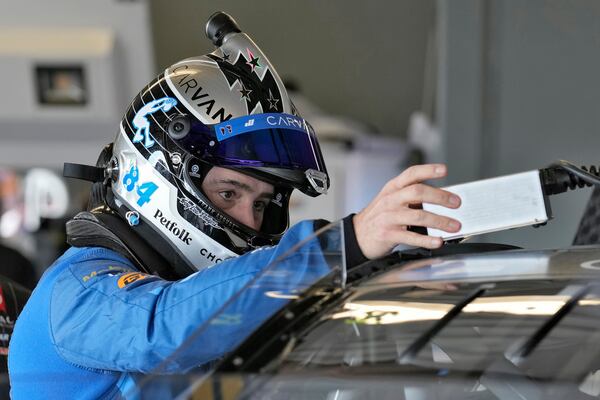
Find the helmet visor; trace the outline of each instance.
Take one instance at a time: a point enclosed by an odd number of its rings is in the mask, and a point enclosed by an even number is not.
[[[178,142],[194,155],[217,166],[240,167],[266,167],[326,172],[320,149],[313,129],[303,118],[283,113],[265,113],[239,117],[211,126],[207,126],[198,122],[192,123],[190,134]]]

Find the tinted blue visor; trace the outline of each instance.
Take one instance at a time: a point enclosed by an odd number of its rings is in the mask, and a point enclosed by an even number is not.
[[[192,122],[191,131],[186,137],[177,142],[195,156],[218,166],[241,167],[262,167],[292,169],[305,171],[310,169],[322,172],[326,172],[320,148],[312,127],[302,118],[288,114],[278,113],[266,113],[239,117],[215,125],[207,126],[198,121]]]

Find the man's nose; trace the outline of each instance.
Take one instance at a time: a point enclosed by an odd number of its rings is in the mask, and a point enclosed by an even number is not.
[[[256,230],[258,229],[257,222],[254,216],[253,203],[249,204],[241,204],[238,208],[235,218],[240,222]]]

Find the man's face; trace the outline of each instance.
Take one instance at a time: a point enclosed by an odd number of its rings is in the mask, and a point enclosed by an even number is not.
[[[202,184],[202,190],[211,202],[234,219],[256,230],[260,230],[262,223],[265,209],[273,197],[274,191],[273,185],[260,180],[232,170],[219,167],[213,167],[206,176]]]

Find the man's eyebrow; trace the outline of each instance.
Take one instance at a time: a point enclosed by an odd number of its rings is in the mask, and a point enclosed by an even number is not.
[[[257,197],[265,199],[272,200],[273,198],[274,193],[270,192],[263,192]]]
[[[250,192],[254,192],[254,189],[249,185],[233,179],[220,179],[215,182],[223,184],[229,184],[243,190]]]
[[[229,184],[250,193],[254,193],[255,192],[254,188],[247,184],[233,179],[220,179],[215,182],[225,184]],[[272,198],[274,193],[270,192],[264,192],[259,195],[260,196],[258,197],[271,199]]]

